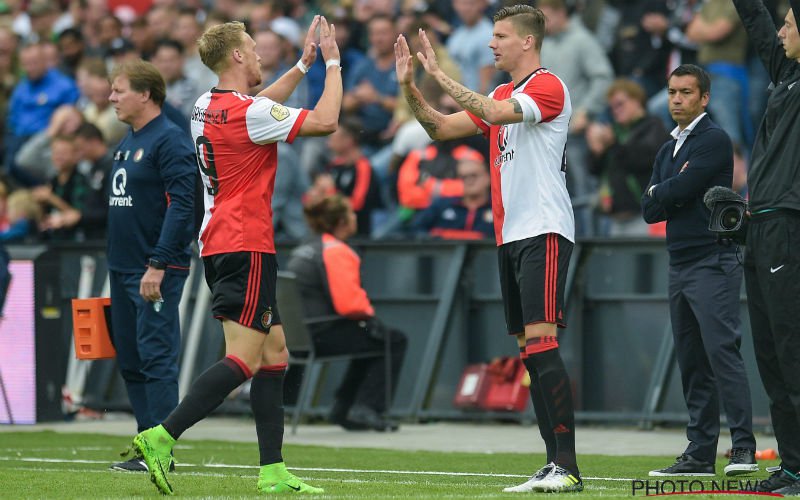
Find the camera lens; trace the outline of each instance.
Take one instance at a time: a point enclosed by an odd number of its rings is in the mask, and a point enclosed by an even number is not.
[[[732,207],[727,207],[721,211],[719,219],[721,228],[726,231],[732,231],[738,228],[743,215],[741,210],[737,205]]]

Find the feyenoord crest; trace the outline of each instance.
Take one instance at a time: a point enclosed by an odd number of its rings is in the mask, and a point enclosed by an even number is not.
[[[290,112],[286,107],[280,104],[274,104],[270,111],[271,116],[277,121],[281,121],[289,117]]]
[[[507,146],[508,142],[508,131],[506,125],[501,125],[498,130],[497,139],[498,150],[502,153],[504,152]]]
[[[272,314],[271,307],[270,307],[262,314],[261,319],[261,323],[262,327],[266,329],[270,327],[272,323]]]
[[[141,148],[139,148],[135,153],[133,157],[133,161],[135,162],[139,162],[143,158],[144,152],[145,151]]]

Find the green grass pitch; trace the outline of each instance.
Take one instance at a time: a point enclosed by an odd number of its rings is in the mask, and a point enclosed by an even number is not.
[[[529,494],[504,494],[502,488],[523,482],[536,466],[543,465],[544,456],[524,454],[486,454],[443,452],[413,452],[377,449],[328,448],[307,446],[285,446],[284,457],[291,471],[313,485],[325,488],[326,493],[315,497],[335,499],[516,498]],[[131,439],[105,435],[44,432],[0,432],[0,499],[93,499],[156,498],[160,496],[145,474],[113,472],[107,468],[129,444]],[[179,442],[175,450],[177,471],[169,476],[177,498],[228,499],[257,498],[256,485],[258,452],[255,444],[214,441],[186,441]],[[585,486],[584,492],[569,495],[584,498],[633,498],[646,496],[642,489],[633,496],[631,479],[647,480],[647,471],[670,464],[675,457],[580,455],[579,459]],[[690,498],[763,498],[751,495],[689,495]],[[762,469],[754,478],[766,478],[764,467],[778,462],[761,462]],[[726,462],[722,457],[716,466],[720,474]]]

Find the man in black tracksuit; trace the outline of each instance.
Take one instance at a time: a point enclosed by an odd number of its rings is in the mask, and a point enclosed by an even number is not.
[[[709,188],[716,186],[732,187],[733,151],[730,137],[704,113],[710,97],[710,78],[703,69],[694,65],[681,65],[671,74],[668,82],[669,110],[678,125],[671,133],[674,139],[665,143],[657,154],[650,183],[642,198],[644,219],[649,223],[667,220],[667,244],[670,257],[669,274],[670,316],[685,400],[690,416],[687,428],[688,446],[674,464],[651,472],[649,476],[713,476],[720,430],[720,402],[725,411],[730,429],[733,446],[730,462],[723,471],[729,476],[752,472],[758,469],[754,456],[756,443],[752,431],[752,408],[747,377],[739,349],[741,342],[739,306],[742,272],[733,248],[718,245],[714,234],[708,230],[710,213],[703,203],[703,196]]]
[[[772,421],[781,459],[781,469],[759,485],[759,491],[771,491],[785,495],[800,495],[800,323],[797,313],[800,303],[800,166],[800,35],[795,15],[800,12],[800,0],[790,0],[791,7],[777,36],[774,24],[767,10],[760,0],[733,0],[750,39],[767,69],[773,86],[768,99],[766,111],[759,128],[753,149],[748,177],[751,218],[747,234],[745,261],[745,277],[751,326],[757,363],[764,387],[769,397]]]

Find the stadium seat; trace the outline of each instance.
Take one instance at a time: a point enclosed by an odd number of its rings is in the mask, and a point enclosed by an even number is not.
[[[277,278],[276,296],[289,355],[289,365],[304,365],[302,380],[292,416],[292,434],[296,434],[297,425],[313,388],[318,384],[317,375],[324,364],[339,361],[349,361],[355,359],[385,356],[387,360],[391,359],[390,338],[386,336],[383,350],[331,356],[319,356],[315,352],[308,325],[333,321],[341,319],[338,315],[315,318],[305,318],[301,297],[294,273],[287,271],[278,271]],[[385,392],[387,412],[390,407],[392,382],[390,363],[387,363]]]

